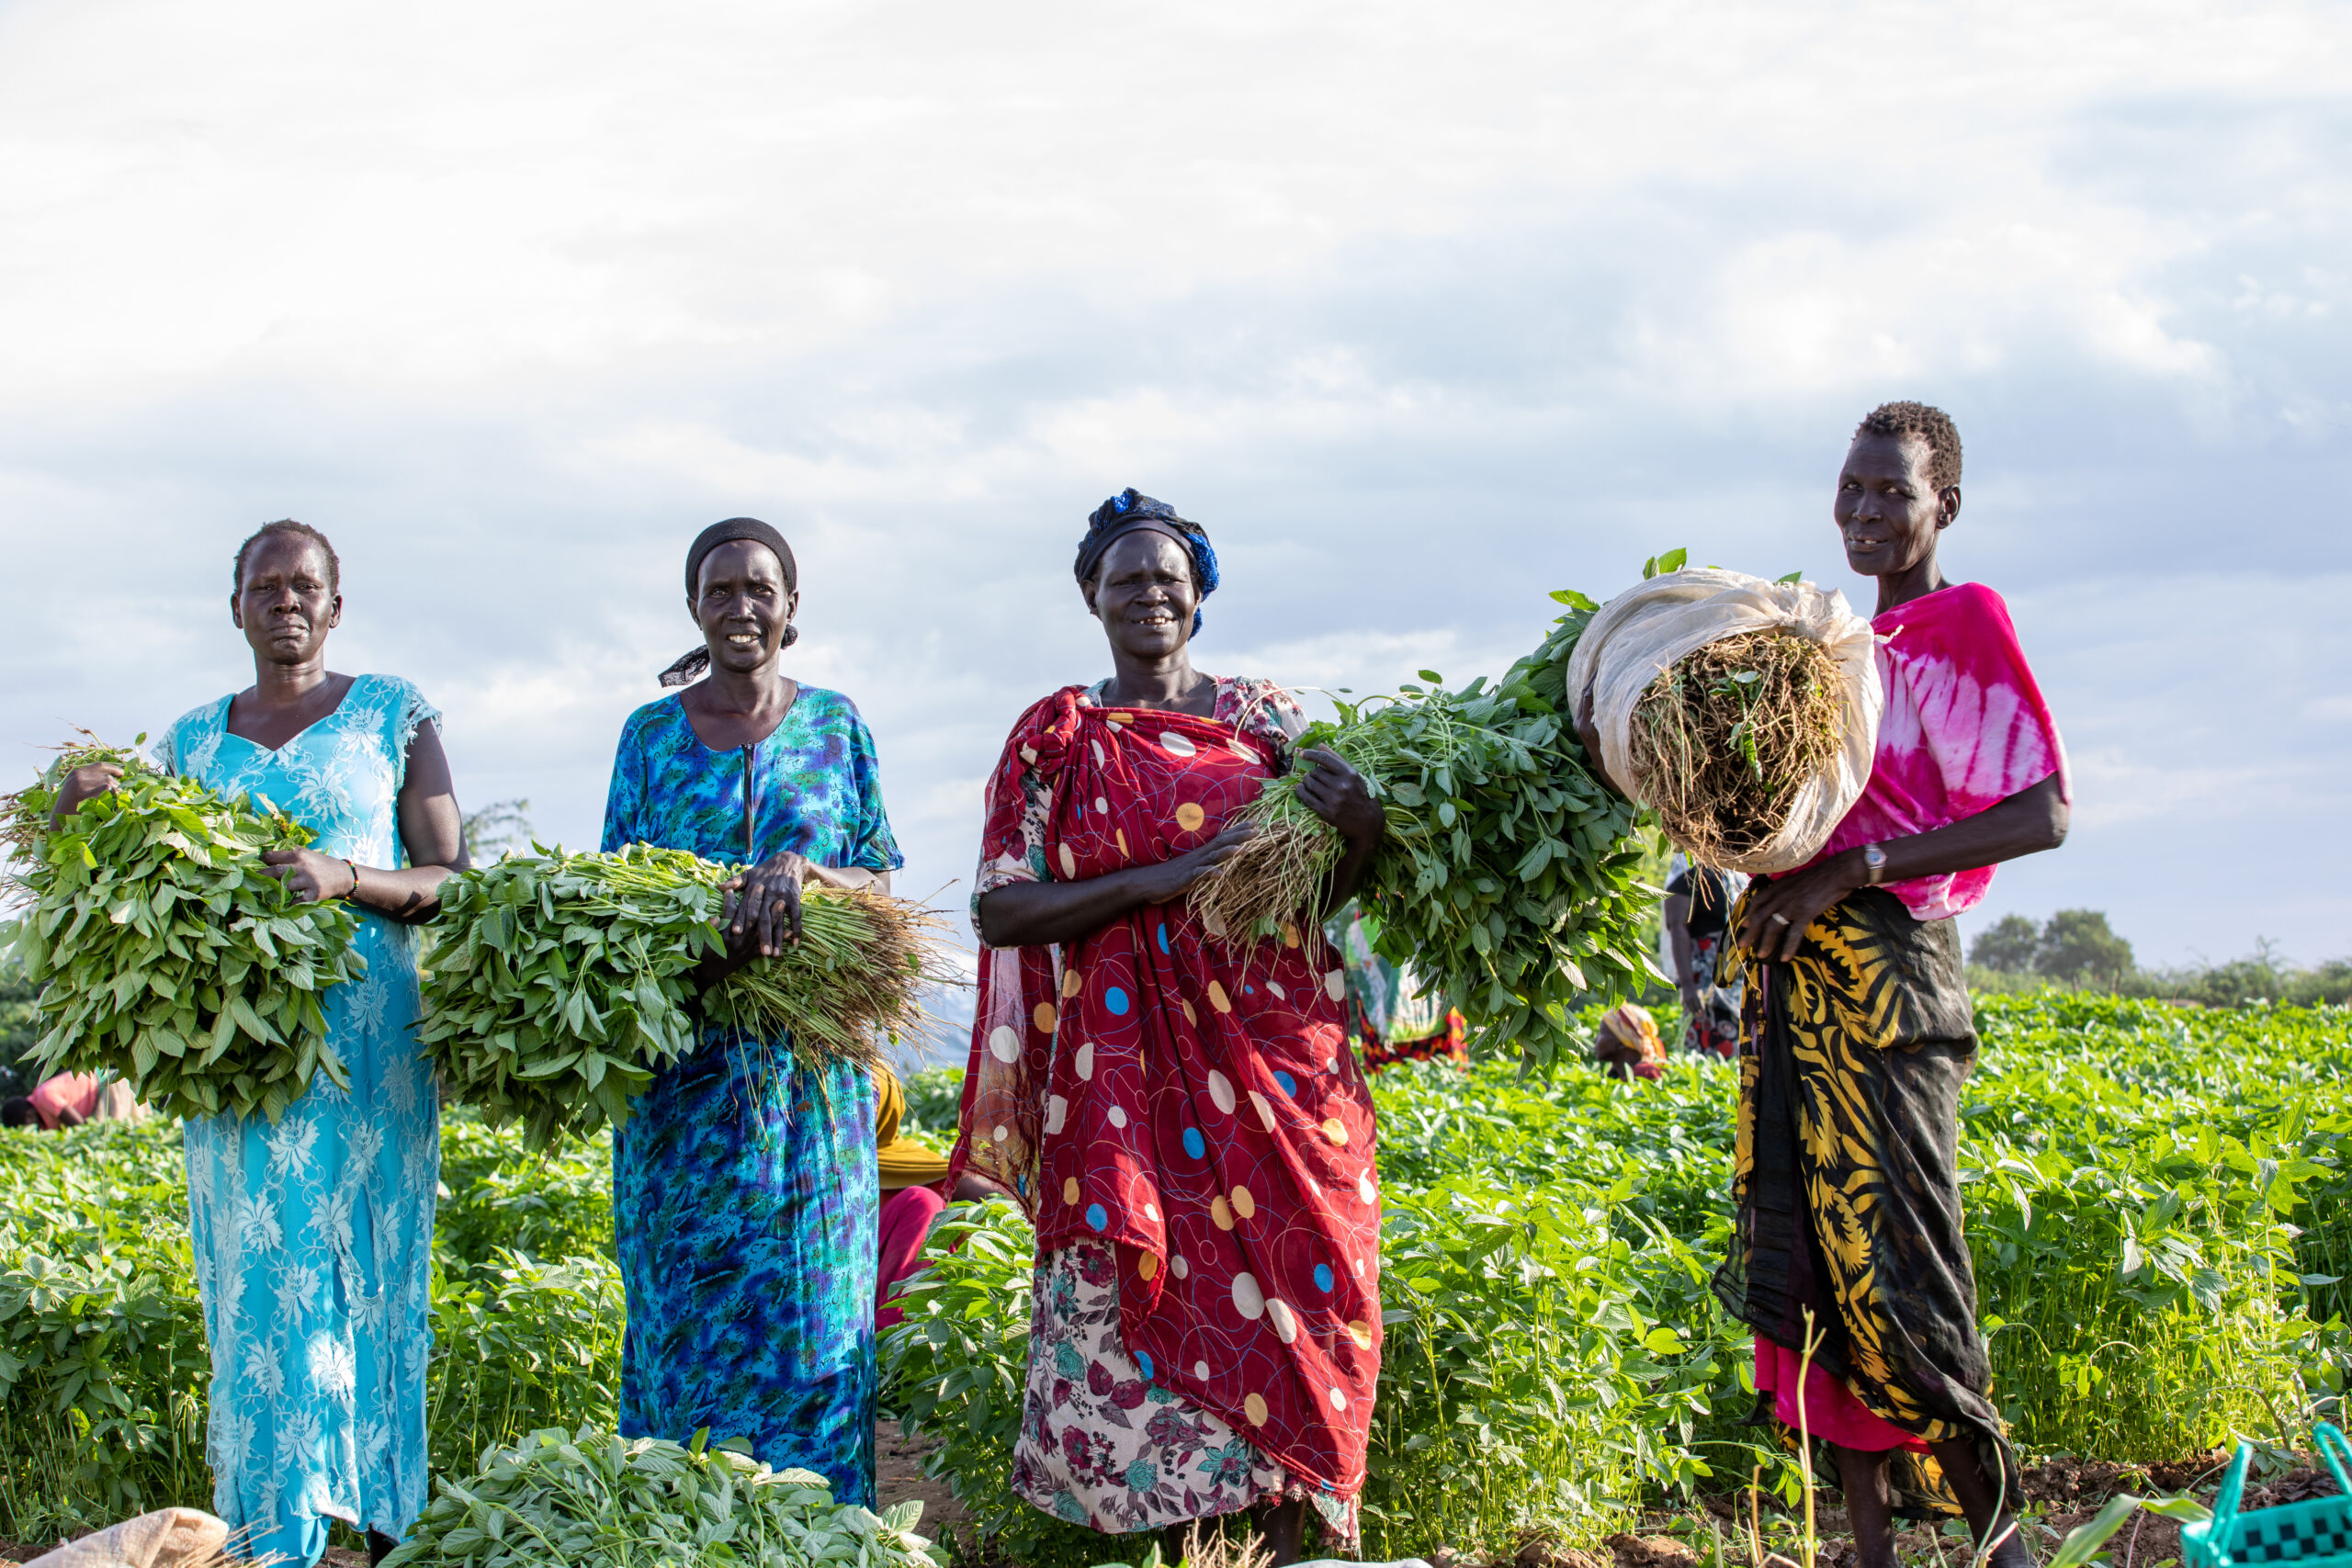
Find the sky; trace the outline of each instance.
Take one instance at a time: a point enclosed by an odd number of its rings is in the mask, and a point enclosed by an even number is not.
[[[1226,565],[1195,662],[1316,689],[1498,671],[1540,640],[1555,587],[1607,597],[1663,548],[1771,577],[1794,569],[1859,596],[1829,524],[1832,482],[1854,422],[1879,400],[1915,397],[1951,411],[1966,442],[1965,501],[1942,564],[2006,595],[2074,759],[2075,828],[2063,850],[2005,868],[1968,931],[2003,914],[2100,908],[2149,964],[2228,959],[2267,938],[2301,963],[2352,954],[2342,825],[2352,811],[2345,514],[2352,452],[2352,12],[2332,6],[2036,5],[1089,4],[308,5],[0,0],[0,526],[17,584],[0,629],[0,776],[79,725],[124,739],[252,679],[225,604],[233,547],[259,522],[291,514],[334,538],[347,602],[334,667],[407,675],[436,702],[465,804],[526,796],[542,838],[592,844],[618,727],[695,637],[678,576],[687,542],[717,517],[758,514],[794,540],[805,594],[792,672],[853,696],[876,732],[908,893],[967,898],[984,774],[1023,706],[1109,665],[1067,571],[1088,512],[1130,484],[1206,523]]]

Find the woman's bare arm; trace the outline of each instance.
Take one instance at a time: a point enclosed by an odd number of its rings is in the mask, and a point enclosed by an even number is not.
[[[2070,813],[2054,773],[1975,815],[1924,833],[1879,841],[1887,862],[1880,883],[1985,867],[2060,846],[2067,835]],[[1800,872],[1775,878],[1758,890],[1737,936],[1741,945],[1766,962],[1792,959],[1808,925],[1854,890],[1870,883],[1859,846]]]
[[[1072,942],[1147,904],[1163,904],[1182,895],[1243,844],[1255,829],[1246,826],[1229,827],[1200,847],[1166,862],[1130,867],[1080,881],[1014,883],[983,893],[978,903],[982,941],[993,948],[1037,946]]]

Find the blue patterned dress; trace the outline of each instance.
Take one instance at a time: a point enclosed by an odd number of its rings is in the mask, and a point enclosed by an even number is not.
[[[862,1071],[838,1065],[818,1072],[794,1063],[785,1040],[736,1042],[714,1028],[696,1055],[658,1077],[614,1139],[614,1207],[618,1258],[627,1293],[620,1430],[684,1441],[704,1427],[714,1439],[748,1438],[758,1460],[825,1473],[839,1501],[873,1505],[877,1186],[875,1089]],[[885,816],[873,739],[851,701],[833,692],[804,686],[776,731],[752,750],[756,859],[790,850],[822,866],[889,871],[903,865]],[[738,864],[746,861],[743,752],[706,748],[675,694],[639,708],[622,730],[609,793],[604,849],[642,841]]]
[[[410,929],[362,910],[356,947],[367,961],[366,979],[332,987],[322,998],[331,1043],[350,1069],[348,1094],[319,1077],[277,1123],[226,1115],[185,1123],[192,1246],[213,1366],[207,1451],[215,1480],[213,1510],[234,1529],[254,1531],[250,1552],[314,1562],[326,1546],[329,1517],[399,1539],[426,1501],[425,1391],[430,1343],[431,1237],[439,1166],[437,1094],[409,1032],[419,1001]],[[263,795],[314,831],[312,849],[369,866],[404,865],[396,812],[410,743],[420,723],[439,718],[414,686],[395,677],[359,675],[334,711],[274,750],[225,731],[229,696],[184,715],[155,747],[158,762],[225,794]]]

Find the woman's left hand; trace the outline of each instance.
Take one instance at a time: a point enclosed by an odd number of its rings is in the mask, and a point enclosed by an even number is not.
[[[357,887],[356,867],[345,860],[303,848],[264,852],[264,874],[276,877],[289,889],[300,902],[313,903],[351,897]]]
[[[1385,832],[1385,814],[1371,795],[1363,776],[1334,751],[1319,747],[1303,752],[1301,760],[1309,769],[1299,781],[1296,793],[1300,801],[1354,845],[1375,845]]]
[[[1742,947],[1760,963],[1787,962],[1794,958],[1809,925],[1868,881],[1856,852],[1844,852],[1801,872],[1776,877],[1756,888],[1736,938]]]
[[[790,943],[797,944],[802,936],[802,887],[813,875],[814,867],[802,855],[784,851],[755,866],[748,868],[720,886],[730,897],[722,920],[730,953],[738,956],[775,957]]]

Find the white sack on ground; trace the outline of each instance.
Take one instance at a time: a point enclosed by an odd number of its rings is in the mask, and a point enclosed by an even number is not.
[[[1690,569],[1657,576],[1608,601],[1583,633],[1569,660],[1566,690],[1573,704],[1590,682],[1593,692],[1592,717],[1609,774],[1641,799],[1641,786],[1630,764],[1630,728],[1635,706],[1653,682],[1679,660],[1704,646],[1746,633],[1781,630],[1821,643],[1846,678],[1841,750],[1831,766],[1803,783],[1781,833],[1751,853],[1728,859],[1720,868],[1753,874],[1791,870],[1814,858],[1860,793],[1870,776],[1883,695],[1870,623],[1850,612],[1843,594],[1804,582],[1779,583],[1721,569]]]
[[[173,1507],[144,1514],[78,1540],[36,1558],[26,1568],[195,1568],[218,1562],[231,1532],[225,1523],[215,1516],[195,1509]]]

